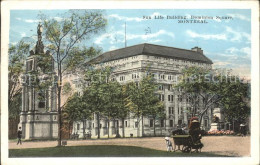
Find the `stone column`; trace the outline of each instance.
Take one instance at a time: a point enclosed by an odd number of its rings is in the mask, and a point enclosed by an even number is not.
[[[174,105],[175,109],[174,107],[175,112],[174,110],[175,115],[174,124],[177,125],[178,124],[178,120],[179,116],[178,111],[179,106],[177,94],[176,92],[175,95],[174,101],[175,101]]]
[[[113,120],[110,121],[109,135],[112,136],[114,134],[115,130],[115,124]]]
[[[25,109],[25,86],[23,84],[22,89],[22,110],[24,113]]]
[[[32,111],[33,106],[32,108],[33,102],[33,91],[31,86],[29,86],[29,87],[28,91],[29,89],[28,94],[28,110],[31,111]]]
[[[56,89],[55,84],[52,88],[52,111],[57,111],[57,94],[56,91],[57,93]]]

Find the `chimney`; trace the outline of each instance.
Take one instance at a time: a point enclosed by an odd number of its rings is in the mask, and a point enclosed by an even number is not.
[[[201,54],[203,54],[203,50],[200,48],[196,46],[197,47],[195,47],[190,50],[197,52]]]

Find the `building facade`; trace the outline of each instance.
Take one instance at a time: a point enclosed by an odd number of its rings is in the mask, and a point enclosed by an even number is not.
[[[107,52],[89,61],[89,64],[93,65],[95,68],[99,68],[108,66],[113,68],[111,79],[119,82],[123,84],[134,81],[137,82],[139,81],[148,74],[152,74],[159,85],[158,91],[156,93],[165,106],[166,120],[157,120],[153,126],[153,119],[145,116],[143,123],[144,125],[139,126],[145,130],[138,129],[138,120],[130,115],[124,121],[118,120],[110,121],[110,127],[108,132],[108,124],[105,118],[100,121],[100,137],[109,135],[114,136],[118,133],[122,136],[123,129],[122,127],[124,124],[124,133],[125,137],[134,136],[153,136],[155,126],[156,135],[167,135],[170,131],[184,126],[188,126],[191,115],[189,111],[191,107],[189,100],[185,96],[184,92],[178,89],[174,89],[173,85],[178,83],[179,78],[182,74],[182,69],[193,66],[197,67],[210,68],[212,67],[212,61],[205,56],[201,48],[196,47],[189,50],[143,43],[145,44],[141,44],[132,46]],[[85,132],[91,132],[92,136],[97,136],[97,128],[98,128],[96,115],[94,113],[94,120],[90,120],[74,122],[73,127],[73,133],[79,134],[81,138]],[[211,119],[211,109],[204,115],[201,126],[206,131],[210,129]],[[202,100],[200,100],[200,105],[202,106]]]

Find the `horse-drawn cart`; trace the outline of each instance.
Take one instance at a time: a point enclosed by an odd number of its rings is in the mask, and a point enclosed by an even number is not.
[[[200,142],[195,143],[191,135],[175,135],[173,136],[174,146],[174,151],[176,150],[176,146],[178,146],[178,149],[182,151],[182,152],[191,153],[193,148],[194,149],[198,152],[200,150],[201,153],[201,149],[203,146],[204,145]],[[180,146],[182,146],[182,149],[180,149]]]

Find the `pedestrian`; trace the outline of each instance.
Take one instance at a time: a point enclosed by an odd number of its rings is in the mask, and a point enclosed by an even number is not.
[[[172,143],[173,142],[171,142],[169,137],[165,137],[166,143],[166,147],[168,152],[171,152],[173,150]]]
[[[22,130],[20,126],[17,132],[18,141],[17,144],[18,146],[19,142],[21,146],[22,144],[21,140],[22,134]]]

